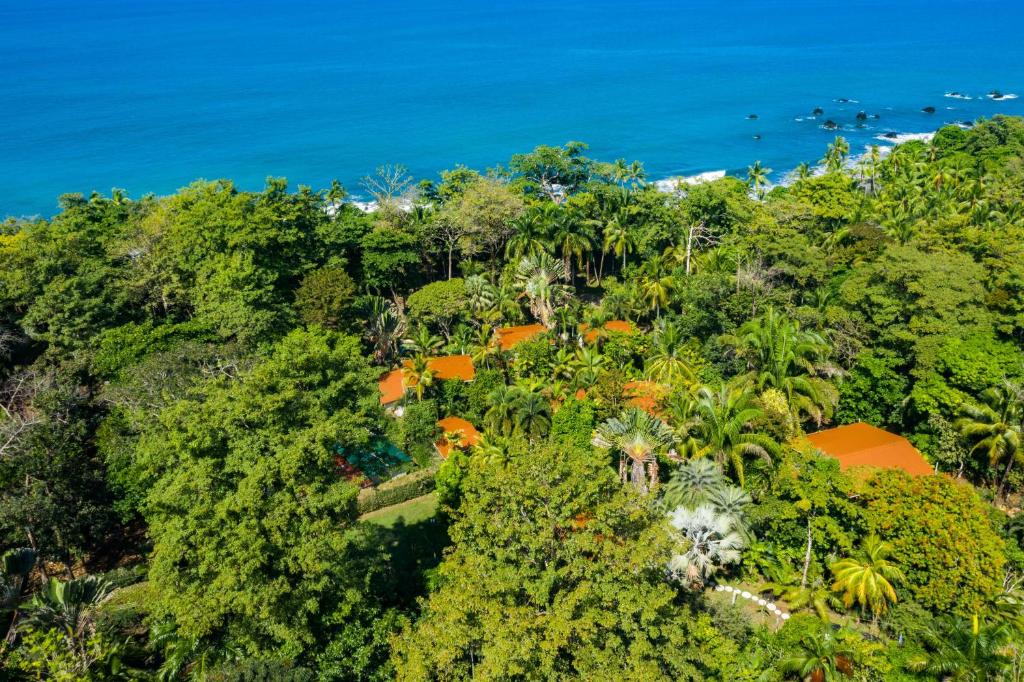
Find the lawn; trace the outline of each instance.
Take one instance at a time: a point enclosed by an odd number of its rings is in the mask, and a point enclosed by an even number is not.
[[[436,516],[438,503],[435,492],[417,498],[363,515],[360,520],[372,523],[387,528],[393,528],[400,520],[406,525],[413,525]]]

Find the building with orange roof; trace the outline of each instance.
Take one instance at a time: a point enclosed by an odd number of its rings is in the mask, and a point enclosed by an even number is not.
[[[870,467],[890,469],[901,469],[915,476],[933,474],[933,468],[917,450],[905,438],[863,422],[859,422],[807,435],[807,440],[822,453],[839,461],[840,469],[844,471],[860,467]]]
[[[447,459],[454,447],[469,447],[479,443],[481,435],[469,421],[459,417],[450,416],[436,422],[438,426],[442,431],[442,436],[434,445],[442,458]],[[450,443],[446,435],[450,433],[456,433],[460,435],[461,443]]]
[[[470,355],[454,355],[428,358],[427,365],[435,378],[440,380],[459,379],[466,382],[472,381],[475,376],[475,369]],[[396,369],[387,373],[379,380],[380,398],[381,404],[386,405],[396,402],[404,396],[407,386],[404,381],[402,369]],[[404,360],[403,367],[411,367],[411,360]]]
[[[608,332],[631,334],[635,333],[635,328],[630,322],[622,320],[612,320],[603,324],[600,328]],[[580,325],[580,330],[586,343],[593,343],[598,337],[598,329],[591,329],[590,324],[584,323]]]
[[[541,324],[526,325],[496,328],[495,332],[500,347],[503,351],[507,351],[519,343],[529,340],[547,331],[547,328]]]

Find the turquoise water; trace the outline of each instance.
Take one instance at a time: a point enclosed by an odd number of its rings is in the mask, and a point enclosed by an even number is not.
[[[541,143],[590,142],[595,157],[643,159],[652,178],[722,169],[738,172],[757,159],[778,172],[818,158],[835,133],[822,130],[820,120],[798,120],[820,105],[828,117],[851,129],[860,110],[881,115],[865,129],[843,130],[857,150],[885,131],[922,132],[954,120],[1001,113],[1024,113],[1024,99],[995,102],[982,96],[992,89],[1024,95],[1024,1],[965,0],[727,1],[589,0],[494,2],[387,0],[341,2],[186,0],[0,0],[0,215],[52,214],[59,193],[126,188],[132,196],[170,193],[196,178],[233,177],[243,188],[259,188],[270,173],[319,188],[336,176],[358,194],[358,178],[384,163],[401,163],[422,178],[459,163],[481,168],[507,162],[510,155]],[[948,90],[969,93],[973,100],[945,99]]]

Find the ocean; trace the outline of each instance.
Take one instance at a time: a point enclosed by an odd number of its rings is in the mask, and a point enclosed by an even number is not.
[[[847,137],[856,153],[885,132],[930,132],[945,123],[1001,113],[1024,114],[1024,99],[991,100],[986,92],[1024,93],[1024,2],[988,0],[795,0],[789,1],[591,0],[476,2],[449,0],[351,0],[347,2],[186,0],[0,0],[0,216],[53,215],[61,193],[124,188],[133,196],[170,193],[198,178],[231,178],[244,188],[259,189],[269,174],[318,188],[337,178],[359,195],[359,179],[383,163],[403,164],[418,178],[436,178],[439,171],[461,164],[484,170],[538,145],[584,140],[595,158],[642,160],[651,179],[720,169],[739,174],[758,159],[779,177],[802,161],[814,162],[837,133]],[[856,127],[858,111],[877,116]],[[827,118],[842,126],[838,132],[822,129]],[[954,91],[973,99],[945,97]]]

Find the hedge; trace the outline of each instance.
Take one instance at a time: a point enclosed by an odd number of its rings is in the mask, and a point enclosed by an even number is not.
[[[376,487],[362,490],[357,499],[357,509],[360,514],[364,514],[407,501],[426,494],[434,490],[437,467],[433,466],[404,475],[383,483]]]

